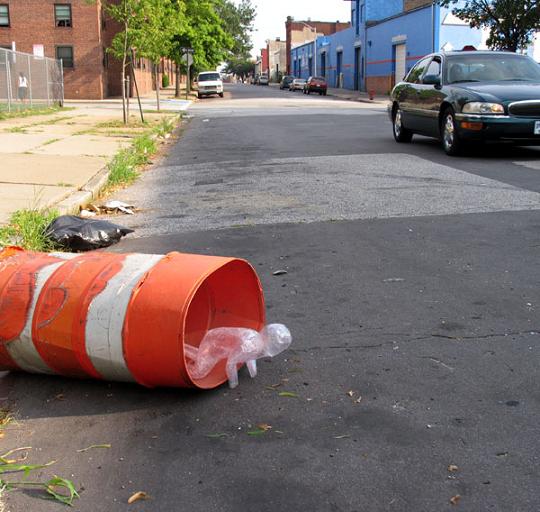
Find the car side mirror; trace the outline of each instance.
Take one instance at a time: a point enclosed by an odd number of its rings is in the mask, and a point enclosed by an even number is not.
[[[423,84],[428,85],[433,85],[437,87],[441,85],[441,80],[439,75],[426,75],[423,79]]]

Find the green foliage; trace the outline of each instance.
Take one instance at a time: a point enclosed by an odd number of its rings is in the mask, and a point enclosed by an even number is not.
[[[67,505],[72,506],[74,499],[80,497],[74,486],[73,482],[67,479],[56,476],[44,483],[46,492],[52,496],[56,500]]]
[[[157,146],[156,138],[163,137],[173,131],[176,125],[174,119],[165,118],[156,125],[144,133],[135,138],[131,147],[122,150],[117,153],[109,165],[109,174],[107,186],[112,187],[129,184],[136,180],[139,175],[139,168],[149,162],[151,157],[157,150]]]
[[[254,74],[255,68],[255,64],[251,58],[242,58],[231,57],[227,63],[226,70],[224,70],[228,73],[233,73],[238,76],[242,76],[246,77],[250,74]]]
[[[489,29],[490,33],[487,44],[490,49],[505,50],[514,52],[524,49],[531,43],[534,32],[540,29],[540,0],[437,0],[440,5],[446,7],[453,7],[452,12],[459,18],[468,22],[471,27]]]
[[[230,50],[230,57],[238,59],[239,58],[247,59],[252,48],[251,39],[251,34],[253,30],[253,25],[256,15],[256,10],[249,0],[245,0],[235,3],[230,0],[215,0],[217,13],[222,21],[224,29],[233,39],[233,44]]]
[[[163,88],[167,88],[170,84],[170,80],[168,75],[166,74],[165,73],[162,77],[162,86]]]
[[[52,243],[45,235],[46,229],[51,222],[58,216],[58,212],[54,210],[51,211],[38,209],[26,209],[17,211],[11,216],[9,224],[0,228],[0,245],[17,245],[29,250],[46,252],[55,248]]]
[[[26,456],[18,459],[7,459],[11,454],[25,450],[32,449],[28,447],[11,450],[0,456],[0,474],[3,476],[0,479],[0,489],[3,491],[9,491],[20,488],[35,488],[40,489],[53,499],[71,507],[75,498],[80,498],[72,481],[61,477],[55,476],[49,480],[44,482],[38,481],[28,481],[27,478],[33,471],[40,470],[54,464],[54,461],[42,465],[28,464],[20,464],[25,460]],[[22,473],[23,481],[4,480],[3,475],[12,476]]]
[[[218,13],[216,7],[222,0],[175,0],[185,6],[185,20],[181,28],[173,37],[171,51],[169,55],[176,63],[181,63],[182,47],[188,47],[194,49],[193,60],[194,71],[214,69],[226,59],[234,44],[233,37],[225,30],[223,22]],[[181,66],[185,72],[185,65]]]
[[[31,107],[26,105],[22,106],[18,105],[13,105],[12,108],[18,110],[13,110],[10,112],[3,110],[3,106],[4,105],[0,104],[0,121],[3,120],[16,118],[23,117],[27,117],[41,115],[47,115],[54,114],[60,111],[68,111],[74,109],[71,107],[61,107],[57,106],[49,107],[43,107],[37,106]]]

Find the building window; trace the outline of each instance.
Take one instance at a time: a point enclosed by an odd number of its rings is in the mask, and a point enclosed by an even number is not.
[[[0,27],[9,27],[10,25],[9,10],[9,6],[6,4],[0,4]]]
[[[56,57],[58,60],[62,60],[63,66],[65,68],[74,68],[73,47],[71,46],[56,46]]]
[[[363,23],[365,20],[365,4],[361,4],[360,6],[359,15],[359,23]]]
[[[71,6],[70,4],[54,4],[55,14],[55,27],[72,27],[72,23]]]

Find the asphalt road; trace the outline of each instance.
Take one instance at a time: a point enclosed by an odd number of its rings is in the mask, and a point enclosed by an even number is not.
[[[0,389],[14,402],[22,424],[1,442],[8,448],[33,445],[32,459],[57,460],[53,472],[71,478],[83,489],[75,510],[92,512],[125,510],[210,512],[265,511],[534,511],[540,509],[540,391],[540,317],[540,153],[535,149],[490,146],[459,159],[446,157],[435,140],[419,138],[409,145],[394,144],[385,112],[370,105],[301,95],[264,87],[230,86],[225,99],[205,99],[194,106],[184,134],[162,163],[117,197],[134,203],[144,211],[118,220],[138,230],[111,250],[161,253],[173,250],[244,257],[256,266],[265,289],[269,321],[288,324],[295,338],[290,351],[260,365],[259,377],[251,381],[244,370],[238,388],[201,393],[178,390],[147,390],[134,386],[14,374],[4,377]],[[55,511],[60,507],[28,491],[8,495],[9,510]],[[127,506],[127,498],[136,491],[146,491],[152,499]],[[249,436],[248,432],[261,422],[273,426],[264,436]],[[76,452],[83,447],[110,442],[111,448]],[[298,398],[279,397],[278,391],[292,391]],[[287,275],[272,276],[276,269],[287,269]]]

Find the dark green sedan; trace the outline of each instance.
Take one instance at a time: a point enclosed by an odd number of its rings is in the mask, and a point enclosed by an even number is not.
[[[489,141],[507,141],[522,145],[540,145],[540,66],[531,58],[513,53],[484,51],[463,52],[445,52],[432,54],[420,60],[410,71],[403,81],[397,84],[392,91],[389,108],[395,141],[402,143],[410,142],[414,134],[440,138],[447,155],[459,155],[467,143],[481,143]]]

